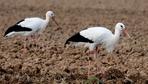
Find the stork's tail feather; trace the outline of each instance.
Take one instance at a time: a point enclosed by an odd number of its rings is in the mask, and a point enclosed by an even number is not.
[[[65,45],[70,43],[69,40],[70,39],[66,40],[65,44],[64,45],[65,48],[67,46]]]
[[[4,34],[3,37],[6,37],[6,34]]]

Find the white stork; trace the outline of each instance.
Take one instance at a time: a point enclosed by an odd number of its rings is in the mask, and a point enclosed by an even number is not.
[[[42,33],[48,24],[51,18],[57,25],[58,25],[54,17],[55,16],[53,12],[51,11],[47,11],[46,15],[46,19],[42,19],[38,17],[26,18],[20,21],[19,21],[15,24],[7,29],[4,35],[4,37],[10,38],[16,36],[26,36],[24,37],[28,36],[38,33],[38,34]],[[25,49],[26,45],[26,43],[24,46]]]
[[[86,47],[90,48],[89,49],[89,52],[87,52],[91,54],[92,53],[93,53],[95,58],[97,55],[97,51],[98,45],[102,44],[108,52],[112,52],[114,50],[115,46],[118,42],[121,34],[123,33],[129,37],[130,37],[124,24],[122,23],[117,23],[115,26],[115,31],[114,35],[111,31],[104,27],[91,27],[81,31],[77,33],[68,39],[65,43],[66,44],[64,45],[69,44],[72,42],[75,44],[76,42],[76,45],[83,44],[85,48]]]

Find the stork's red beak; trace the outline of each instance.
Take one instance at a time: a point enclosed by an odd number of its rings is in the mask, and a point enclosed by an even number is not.
[[[57,30],[61,29],[61,28],[55,19],[55,17],[52,17],[52,19],[58,27],[58,28],[54,30]]]
[[[123,31],[124,35],[129,36],[127,37],[131,38],[129,34],[128,33],[127,29],[124,29]]]
[[[58,27],[59,25],[55,19],[55,17],[52,17],[52,19],[56,24]]]

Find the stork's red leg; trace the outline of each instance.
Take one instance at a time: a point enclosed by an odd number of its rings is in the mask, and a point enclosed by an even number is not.
[[[38,35],[40,34],[33,34],[31,37],[33,44],[35,44],[34,48],[35,52],[37,50],[37,46],[36,46],[40,36]]]
[[[94,59],[96,59],[99,51],[100,51],[100,48],[98,46],[100,45],[97,45],[94,53]]]
[[[24,40],[23,49],[22,47],[23,53],[24,54],[26,54],[27,50],[27,46],[26,42],[27,44],[26,40],[27,42],[27,37],[25,37]]]
[[[97,45],[96,49],[97,53],[101,50],[100,49]]]
[[[87,51],[86,54],[90,54],[88,55],[93,54],[94,54],[95,50],[90,50],[92,51]]]
[[[89,65],[88,63],[88,78],[90,74],[90,64],[91,66],[90,61],[88,58]]]
[[[97,57],[97,49],[95,49],[94,52],[94,59],[98,58]]]

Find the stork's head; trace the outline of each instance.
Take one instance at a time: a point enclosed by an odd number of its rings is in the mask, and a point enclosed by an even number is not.
[[[59,25],[55,19],[55,15],[53,11],[47,11],[46,16],[47,21],[49,21],[49,17],[50,18],[55,22],[58,27]]]
[[[122,33],[130,38],[130,35],[129,35],[125,26],[123,23],[117,23],[115,27],[115,29],[121,33],[124,32]]]
[[[46,16],[53,17],[55,16],[53,12],[54,11],[47,11]]]

